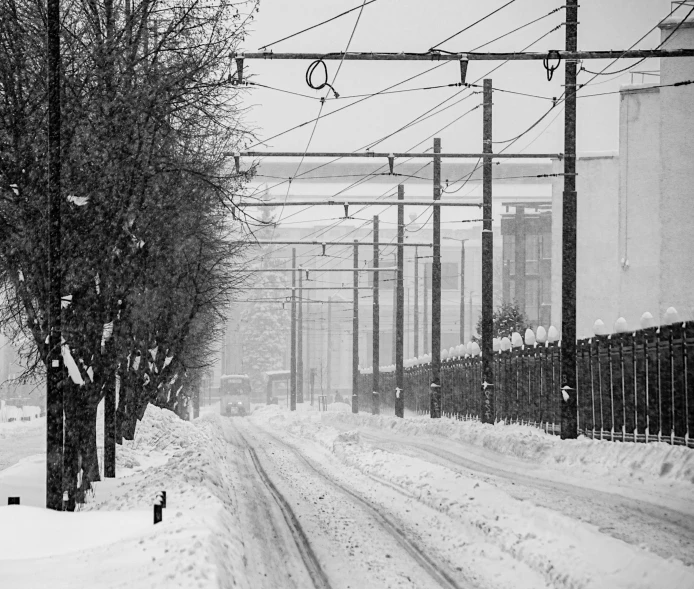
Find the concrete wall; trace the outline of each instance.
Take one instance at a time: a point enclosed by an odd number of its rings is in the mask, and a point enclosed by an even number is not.
[[[612,271],[619,279],[619,296],[617,306],[601,318],[608,327],[620,316],[624,317],[632,329],[638,328],[640,318],[644,311],[650,311],[656,318],[660,304],[661,232],[660,219],[660,126],[661,116],[659,88],[648,85],[623,87],[620,94],[619,205],[618,250]]]
[[[661,319],[667,307],[674,306],[684,319],[694,319],[694,264],[691,259],[694,252],[694,85],[677,87],[660,88],[661,110],[661,133],[660,156],[661,166],[660,187],[661,259],[660,274],[661,294],[660,309]],[[694,79],[694,58],[661,59],[661,84],[669,84]],[[694,47],[694,18],[690,17],[665,43],[664,48],[669,49]],[[673,18],[661,24],[662,41],[669,37],[681,17]],[[656,318],[656,311],[651,311]]]
[[[611,317],[618,305],[619,294],[618,257],[618,231],[619,159],[615,153],[580,155],[577,162],[578,219],[577,225],[577,334],[579,338],[591,335],[593,323],[598,316]],[[553,184],[552,217],[552,240],[553,246],[552,269],[552,324],[561,330],[562,217],[562,200],[563,180],[560,176]],[[556,173],[562,171],[562,162],[555,162]]]

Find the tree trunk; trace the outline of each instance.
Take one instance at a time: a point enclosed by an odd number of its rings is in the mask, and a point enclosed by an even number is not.
[[[79,386],[74,384],[69,378],[64,380],[63,388],[64,392],[64,414],[65,418],[63,466],[63,492],[67,494],[67,502],[64,507],[68,511],[74,511],[76,503],[79,467],[79,446],[80,418],[78,407]]]

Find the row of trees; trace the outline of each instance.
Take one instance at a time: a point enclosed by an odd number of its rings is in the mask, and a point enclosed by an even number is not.
[[[239,150],[248,136],[235,94],[231,91],[229,55],[243,35],[255,6],[249,2],[181,0],[64,0],[62,4],[61,139],[62,177],[61,183],[63,312],[62,321],[64,376],[61,382],[65,411],[64,486],[72,509],[99,474],[96,447],[96,411],[101,399],[119,397],[116,441],[133,436],[136,422],[149,402],[183,413],[216,341],[220,313],[243,278],[240,238],[244,225],[227,215],[248,177],[230,172],[225,154]],[[4,330],[21,349],[30,373],[44,375],[48,343],[47,96],[45,4],[40,0],[0,0],[0,282],[2,294],[0,321]]]

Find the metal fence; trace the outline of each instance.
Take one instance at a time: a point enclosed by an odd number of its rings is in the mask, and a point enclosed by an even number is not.
[[[579,433],[599,439],[645,442],[659,441],[694,447],[690,434],[694,423],[694,321],[579,340],[577,348],[577,410]],[[494,353],[494,408],[496,421],[534,425],[552,433],[560,433],[561,411],[561,343],[547,343],[520,347]],[[482,410],[481,357],[452,358],[442,362],[441,374],[443,415],[459,419],[479,419]],[[420,414],[429,414],[430,364],[425,364],[405,369],[405,408]],[[393,372],[380,373],[380,406],[390,408],[394,406],[395,377]],[[362,411],[370,411],[372,406],[372,374],[361,374],[359,380],[359,406]]]

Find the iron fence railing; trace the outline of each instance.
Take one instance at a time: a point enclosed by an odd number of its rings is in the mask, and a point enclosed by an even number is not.
[[[577,413],[579,432],[591,438],[643,442],[659,441],[694,447],[691,436],[694,419],[694,321],[579,340],[577,348]],[[560,433],[562,395],[559,384],[561,380],[561,342],[519,347],[494,353],[494,386],[493,403],[496,421],[534,425],[552,433]],[[468,357],[443,360],[441,369],[442,409],[444,415],[460,419],[479,419],[482,410],[481,357]],[[430,363],[406,368],[404,389],[406,409],[419,414],[429,414]],[[395,374],[383,371],[380,375],[380,406],[393,408],[395,396]],[[372,374],[361,374],[359,380],[360,411],[371,412]]]

